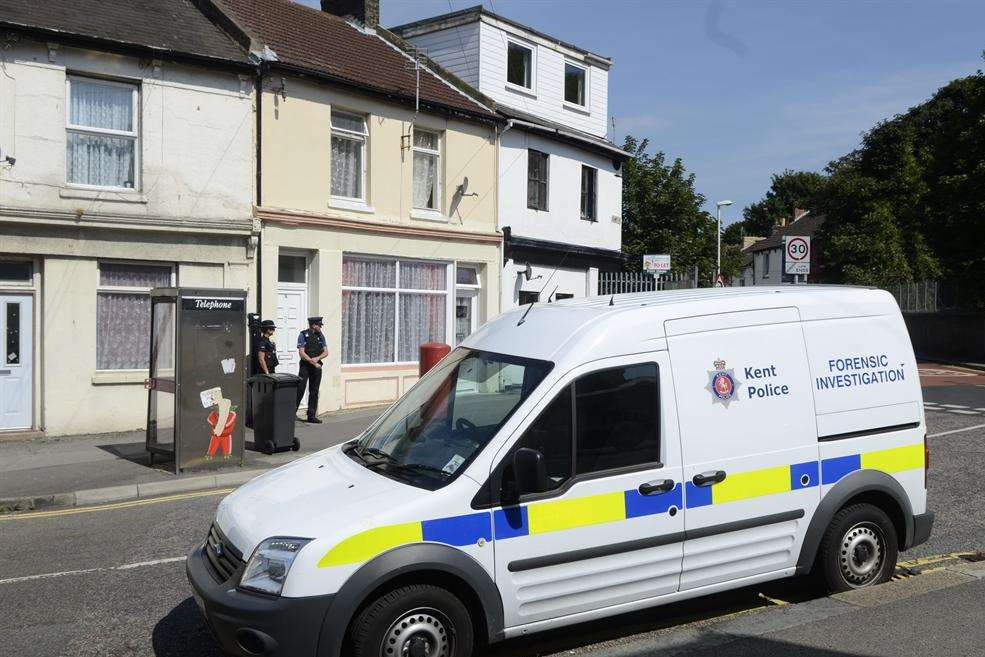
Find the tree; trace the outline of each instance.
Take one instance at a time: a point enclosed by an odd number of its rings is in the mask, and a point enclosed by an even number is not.
[[[770,188],[763,199],[743,209],[742,229],[747,236],[768,236],[780,218],[790,218],[794,208],[814,209],[817,205],[827,177],[821,173],[805,171],[795,171],[788,169],[781,173],[772,175]]]
[[[699,271],[699,282],[709,282],[714,275],[717,224],[710,214],[701,209],[706,199],[694,189],[695,174],[688,173],[680,157],[668,164],[663,152],[647,153],[649,140],[627,136],[623,148],[632,155],[623,167],[622,249],[629,257],[628,268],[639,271],[642,267],[642,256],[651,253],[670,253],[674,271],[690,273],[697,264]]]
[[[985,156],[985,76],[981,72],[946,84],[928,101],[875,126],[864,137],[860,148],[828,165],[830,180],[820,205],[828,218],[821,230],[831,271],[839,272],[845,282],[882,285],[893,282],[942,278],[961,279],[985,266]],[[985,298],[980,286],[967,286],[974,298],[965,300],[982,305]]]

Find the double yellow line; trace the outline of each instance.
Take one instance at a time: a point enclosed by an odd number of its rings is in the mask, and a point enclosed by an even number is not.
[[[135,507],[173,501],[218,495],[224,495],[232,492],[235,488],[225,488],[221,489],[211,489],[165,496],[140,499],[94,506],[9,514],[0,515],[0,522],[41,518],[55,517]]]

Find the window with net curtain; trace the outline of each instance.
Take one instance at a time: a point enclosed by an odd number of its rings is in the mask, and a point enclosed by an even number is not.
[[[413,151],[413,208],[439,210],[439,185],[440,165],[439,134],[434,132],[422,130],[415,128],[413,135],[414,142]]]
[[[366,122],[363,116],[333,110],[331,117],[332,130],[331,145],[331,194],[338,197],[365,200],[364,179],[364,160],[367,135]]]
[[[165,265],[155,265],[101,262],[99,266],[99,286],[97,290],[96,358],[98,370],[148,369],[151,313],[150,290],[155,287],[166,287],[172,285],[172,267]]]
[[[139,154],[138,128],[137,123],[138,87],[134,85],[71,76],[67,83],[69,103],[67,125],[66,179],[69,184],[132,189],[136,187],[136,161]]]
[[[420,344],[433,341],[446,342],[446,312],[449,290],[447,264],[443,262],[400,260],[345,256],[343,260],[342,293],[342,363],[349,364],[417,362]]]

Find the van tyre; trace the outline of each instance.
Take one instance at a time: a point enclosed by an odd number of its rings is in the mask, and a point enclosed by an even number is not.
[[[828,589],[832,592],[841,592],[883,583],[889,580],[895,571],[898,554],[898,540],[895,527],[886,513],[874,505],[863,503],[844,508],[834,516],[824,535],[819,553],[820,569]]]
[[[357,616],[350,628],[351,656],[356,657],[471,657],[473,648],[474,638],[473,624],[468,609],[456,596],[447,590],[433,585],[408,585],[389,592],[369,603]]]

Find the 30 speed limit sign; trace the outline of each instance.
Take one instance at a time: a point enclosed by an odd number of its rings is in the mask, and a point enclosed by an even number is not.
[[[784,236],[784,260],[785,266],[784,270],[786,274],[810,274],[811,237],[807,236]]]

